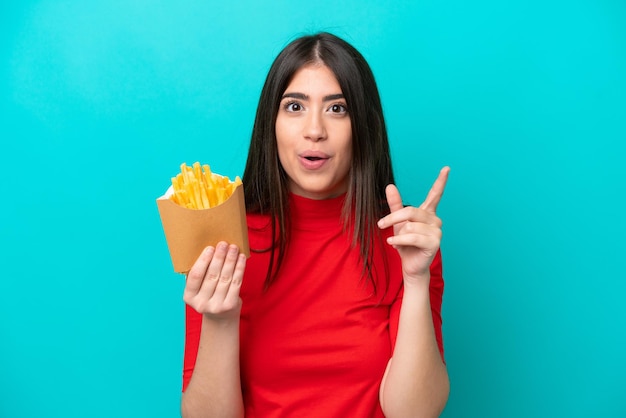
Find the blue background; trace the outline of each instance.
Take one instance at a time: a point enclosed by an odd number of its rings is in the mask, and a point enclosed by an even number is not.
[[[242,173],[256,105],[264,78],[275,55],[296,35],[328,29],[353,43],[370,62],[379,83],[389,129],[398,184],[406,202],[419,205],[441,166],[448,164],[453,170],[439,211],[444,221],[444,338],[452,389],[444,417],[626,417],[626,338],[624,217],[621,208],[625,189],[626,91],[626,3],[622,0],[403,1],[285,2],[44,0],[1,3],[0,10],[0,242],[0,417],[171,417],[179,414],[183,336],[182,277],[173,273],[154,200],[167,188],[180,163],[200,161],[231,177]]]

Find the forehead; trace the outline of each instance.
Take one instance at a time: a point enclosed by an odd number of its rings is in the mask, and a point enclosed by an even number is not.
[[[341,88],[335,75],[329,67],[320,63],[316,63],[312,64],[307,64],[296,71],[286,89],[285,92],[291,92],[295,91],[302,92],[314,92],[319,91],[325,93],[341,93]]]

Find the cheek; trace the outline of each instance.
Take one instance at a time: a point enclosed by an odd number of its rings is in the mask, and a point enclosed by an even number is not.
[[[344,175],[348,174],[352,165],[352,157],[353,159],[352,153],[350,148],[346,153],[345,156],[342,166],[342,170]]]
[[[284,138],[277,135],[277,151],[279,163],[282,168],[289,172],[290,170],[290,159],[289,159],[291,147],[289,141]]]
[[[289,149],[292,145],[292,139],[294,135],[293,128],[292,124],[283,122],[280,117],[276,120],[275,128],[275,132],[278,150],[279,154],[283,153]]]
[[[282,161],[282,157],[285,151],[286,145],[286,139],[287,135],[284,129],[278,119],[275,126],[275,131],[277,151],[279,156]]]
[[[345,156],[344,160],[346,165],[350,166],[353,158],[352,147],[353,147],[351,135],[351,130],[348,129],[344,136],[346,138],[342,147],[344,156]]]
[[[347,181],[352,164],[353,156],[352,152],[351,143],[348,143],[343,149],[341,159],[337,168],[337,173],[338,177],[342,179]]]

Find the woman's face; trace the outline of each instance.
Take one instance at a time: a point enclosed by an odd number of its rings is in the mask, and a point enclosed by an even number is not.
[[[276,121],[276,134],[279,159],[289,179],[289,188],[294,194],[313,199],[323,199],[335,197],[347,191],[348,185],[348,176],[352,160],[351,123],[344,96],[333,72],[324,64],[310,64],[299,69],[283,94]]]

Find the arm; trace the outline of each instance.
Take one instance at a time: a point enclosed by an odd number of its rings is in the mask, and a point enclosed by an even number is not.
[[[404,283],[404,290],[395,347],[381,384],[380,395],[381,405],[386,417],[436,417],[441,413],[447,401],[449,393],[449,383],[447,371],[440,354],[434,330],[430,300],[430,266],[439,248],[441,237],[441,222],[435,212],[447,179],[448,169],[444,167],[425,201],[419,208],[403,207],[400,196],[394,185],[387,188],[387,198],[392,213],[379,222],[381,228],[394,226],[394,236],[389,238],[388,243],[398,250],[402,260]]]
[[[436,417],[441,413],[447,401],[449,390],[448,374],[441,357],[435,336],[431,311],[428,286],[405,286],[395,347],[392,358],[389,362],[381,385],[380,398],[382,408],[386,417]]]
[[[243,405],[239,369],[239,321],[241,306],[239,292],[245,268],[245,255],[239,254],[236,246],[219,243],[216,248],[207,247],[189,272],[184,293],[184,301],[202,315],[202,325],[197,355],[193,374],[187,387],[182,396],[181,413],[184,418],[201,417],[243,417]]]

